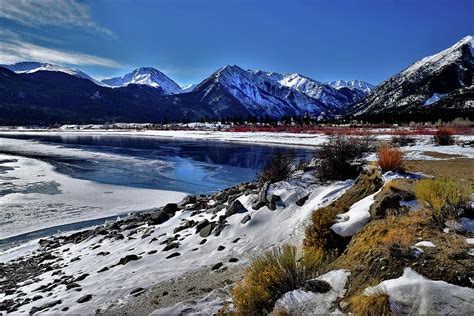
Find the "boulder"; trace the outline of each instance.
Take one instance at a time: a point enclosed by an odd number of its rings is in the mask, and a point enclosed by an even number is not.
[[[309,291],[316,293],[325,293],[331,290],[331,286],[328,282],[321,280],[314,279],[306,281],[304,288]]]
[[[238,200],[234,200],[227,208],[227,209],[224,216],[229,217],[235,214],[240,213],[244,213],[249,211],[242,205],[242,203]]]
[[[384,218],[388,215],[402,215],[408,213],[409,210],[408,207],[400,205],[400,201],[407,201],[415,199],[413,193],[392,187],[389,189],[385,189],[375,196],[375,201],[371,206],[369,211],[372,219],[380,219]]]
[[[309,194],[305,196],[304,196],[296,201],[295,203],[296,205],[301,207],[302,206],[303,206],[308,199],[309,198]]]
[[[136,255],[132,254],[133,255],[127,255],[119,260],[118,266],[119,265],[124,265],[131,261],[139,260],[141,258]]]
[[[267,197],[267,193],[270,183],[271,182],[266,182],[262,187],[257,197],[257,199],[253,202],[252,207],[255,210],[257,210],[264,206],[268,203]]]
[[[214,229],[214,234],[215,236],[219,236],[220,234],[226,226],[228,226],[227,224],[223,223],[219,223]]]
[[[214,226],[213,222],[209,222],[208,224],[199,231],[199,235],[204,238],[208,237],[211,233],[214,227]]]
[[[168,203],[163,207],[162,211],[170,215],[170,217],[174,216],[174,215],[178,210],[178,205],[175,203]]]
[[[162,210],[158,210],[153,213],[148,220],[148,224],[151,225],[158,225],[163,223],[170,219],[171,217],[168,213]]]
[[[196,225],[196,233],[199,233],[204,227],[208,226],[209,222],[207,219],[205,219],[203,220]]]

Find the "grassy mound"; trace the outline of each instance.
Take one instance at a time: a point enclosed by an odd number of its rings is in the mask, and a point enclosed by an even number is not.
[[[326,251],[339,253],[344,250],[347,243],[346,239],[334,233],[330,228],[336,221],[337,215],[346,212],[355,203],[365,197],[376,192],[383,184],[383,180],[375,173],[362,173],[356,180],[353,186],[349,189],[339,198],[334,202],[327,206],[319,209],[313,212],[311,218],[311,222],[306,229],[303,245],[305,249],[322,249]]]

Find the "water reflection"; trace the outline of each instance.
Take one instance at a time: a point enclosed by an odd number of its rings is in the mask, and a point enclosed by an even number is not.
[[[40,152],[28,152],[28,148],[16,149],[16,153],[46,160],[54,165],[59,172],[78,178],[104,183],[137,187],[179,191],[196,194],[212,192],[241,182],[253,180],[269,156],[279,148],[275,147],[247,144],[240,144],[216,142],[174,140],[145,137],[117,136],[112,135],[96,136],[82,135],[42,136],[21,135],[10,138],[30,139],[54,146],[70,148],[79,148],[84,151],[97,154],[88,159],[63,156],[60,149],[51,152],[55,154]],[[302,148],[294,149],[299,159],[308,159],[314,154],[310,149]],[[103,159],[99,154],[111,154],[132,159]],[[0,146],[0,151],[8,150]]]

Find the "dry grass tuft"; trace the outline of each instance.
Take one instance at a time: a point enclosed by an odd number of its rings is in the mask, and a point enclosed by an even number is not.
[[[395,147],[391,147],[387,145],[382,145],[377,152],[377,161],[379,165],[383,172],[392,171],[399,171],[403,169],[404,161],[404,154],[399,148]]]
[[[389,315],[393,315],[392,310],[391,312],[389,301],[389,297],[385,289],[381,286],[377,286],[372,288],[372,292],[353,296],[350,301],[353,314],[359,316],[374,316]]]
[[[415,194],[418,200],[425,206],[433,212],[433,217],[443,223],[447,219],[460,217],[469,206],[469,202],[473,191],[471,186],[469,183],[454,179],[441,178],[420,179],[415,185]]]
[[[303,285],[308,280],[317,276],[323,264],[326,260],[326,254],[320,250],[305,251],[300,257],[295,246],[285,245],[269,251],[254,259],[250,265],[245,270],[243,280],[237,283],[232,292],[233,301],[237,309],[237,313],[245,315],[270,313],[277,299],[286,292],[294,290]]]

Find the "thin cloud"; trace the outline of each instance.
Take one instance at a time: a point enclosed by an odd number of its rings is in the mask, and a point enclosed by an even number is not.
[[[27,41],[19,34],[5,30],[0,30],[0,64],[8,64],[23,61],[36,61],[53,63],[77,65],[92,65],[108,67],[118,67],[121,65],[113,60],[97,56],[76,52],[72,52],[51,48],[49,48],[34,44]]]
[[[93,20],[89,8],[85,3],[74,0],[1,0],[0,17],[7,19],[29,26],[37,27],[47,25],[69,27],[77,27],[98,32],[108,36],[115,37],[114,33],[108,29],[97,25]]]

